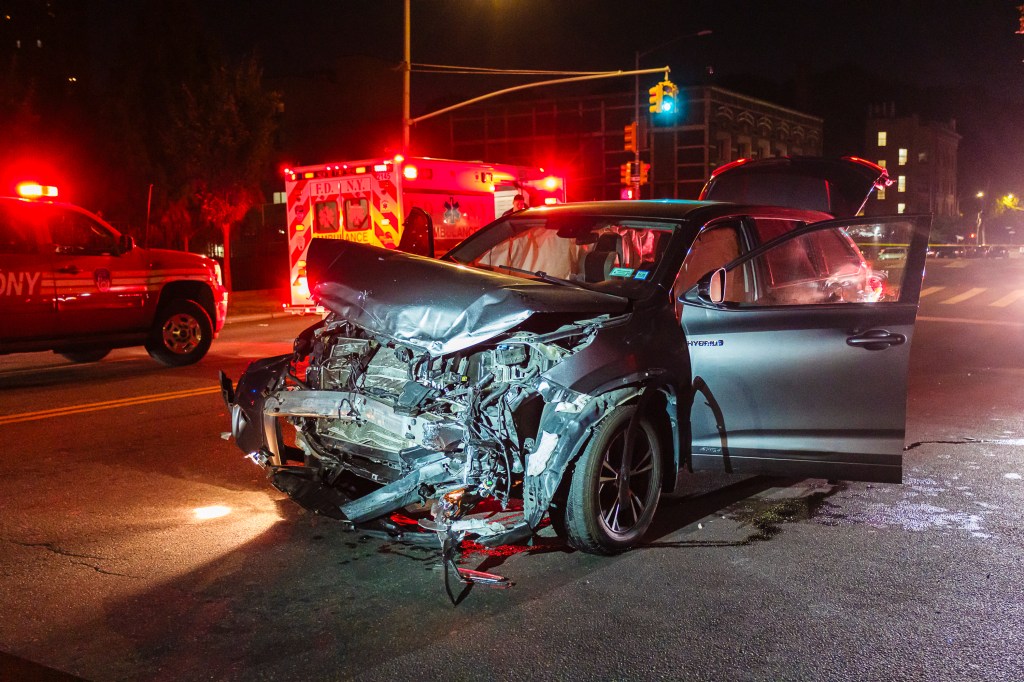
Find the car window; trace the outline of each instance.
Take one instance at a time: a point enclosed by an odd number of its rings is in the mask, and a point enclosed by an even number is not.
[[[315,235],[334,234],[338,233],[340,229],[338,204],[336,200],[319,201],[314,204],[314,210],[313,231]]]
[[[6,206],[0,206],[0,254],[31,254],[37,251],[35,235],[32,230],[32,225],[27,219],[26,212],[22,210],[13,210]]]
[[[839,227],[805,234],[783,241],[754,258],[751,263],[753,271],[757,274],[758,286],[747,290],[738,290],[728,284],[738,273],[727,273],[726,301],[734,304],[765,306],[821,304],[840,302],[869,302],[878,300],[880,291],[877,279],[853,242]]]
[[[85,215],[74,211],[63,209],[56,209],[49,215],[49,223],[51,238],[57,253],[69,255],[95,255],[116,253],[117,243],[114,234]]]
[[[741,238],[738,225],[717,225],[704,228],[698,235],[689,249],[672,287],[672,299],[679,313],[679,299],[697,283],[706,274],[724,266],[737,258],[741,255]],[[748,279],[742,276],[745,270],[739,268],[737,275],[727,280],[727,287],[743,289],[748,286]],[[744,298],[740,292],[731,291],[726,294],[738,299]]]
[[[763,244],[803,226],[805,222],[786,219],[756,217],[750,219],[757,237],[758,243]]]
[[[529,278],[552,277],[594,289],[631,297],[643,296],[647,284],[652,280],[674,230],[675,223],[574,214],[555,214],[548,216],[517,216],[496,222],[472,236],[447,255],[449,259],[471,266]]]
[[[780,242],[751,259],[749,265],[756,278],[756,286],[746,289],[732,285],[731,280],[741,280],[745,275],[743,262],[729,270],[726,277],[725,302],[732,305],[748,306],[812,305],[838,303],[869,303],[898,300],[903,283],[904,261],[879,257],[883,248],[899,248],[906,254],[913,232],[913,223],[899,220],[895,223],[861,226],[852,234],[842,227],[831,227],[805,233]]]

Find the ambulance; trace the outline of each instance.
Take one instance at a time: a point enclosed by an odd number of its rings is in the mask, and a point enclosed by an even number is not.
[[[400,248],[425,255],[440,255],[471,234],[512,208],[514,196],[522,193],[528,206],[548,205],[565,202],[565,180],[561,176],[545,172],[543,168],[419,157],[400,156],[307,166],[285,169],[291,311],[302,312],[314,309],[306,279],[305,266],[306,253],[312,238],[345,239],[391,249]],[[430,227],[425,241],[419,236],[420,248],[410,248],[409,242],[414,230],[405,227],[417,221]]]

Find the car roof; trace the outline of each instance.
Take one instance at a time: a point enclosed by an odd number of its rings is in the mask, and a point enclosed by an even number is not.
[[[725,216],[754,214],[766,217],[792,218],[812,222],[831,219],[832,215],[818,211],[774,206],[708,201],[676,200],[618,200],[578,202],[531,208],[515,215],[527,217],[532,216],[568,214],[587,214],[626,218],[678,220],[686,219],[703,222]]]

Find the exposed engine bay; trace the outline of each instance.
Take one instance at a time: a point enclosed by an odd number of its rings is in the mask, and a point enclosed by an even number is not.
[[[262,403],[264,445],[253,449],[244,445],[245,422],[253,418],[253,411],[233,407],[233,430],[251,459],[266,469],[274,485],[306,508],[358,527],[384,530],[399,539],[408,539],[409,528],[395,523],[391,515],[419,521],[415,530],[436,532],[445,550],[445,569],[458,571],[462,580],[506,586],[505,579],[456,567],[453,558],[460,541],[469,534],[485,545],[527,538],[540,522],[553,491],[534,483],[524,505],[524,481],[544,473],[561,434],[542,428],[546,404],[554,399],[550,413],[572,412],[591,398],[554,387],[542,378],[545,372],[588,345],[597,329],[609,322],[608,316],[562,326],[545,335],[519,329],[451,354],[435,355],[366,331],[333,313],[307,330],[295,341],[295,353],[254,363],[228,402],[246,405],[245,393]],[[473,513],[482,505],[487,513]]]

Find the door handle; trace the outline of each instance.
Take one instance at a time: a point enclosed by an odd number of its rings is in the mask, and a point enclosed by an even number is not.
[[[868,350],[882,350],[895,345],[900,345],[906,342],[906,336],[901,334],[891,332],[881,329],[874,329],[846,338],[846,344],[852,347],[859,347]]]
[[[81,270],[75,265],[69,265],[57,269],[57,272],[67,274],[78,274]]]

